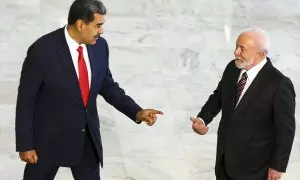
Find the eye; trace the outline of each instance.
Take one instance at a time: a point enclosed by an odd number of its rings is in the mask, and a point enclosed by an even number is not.
[[[102,24],[98,24],[97,23],[96,28],[101,28]]]
[[[240,47],[242,52],[246,52],[248,50],[244,47],[242,46]]]

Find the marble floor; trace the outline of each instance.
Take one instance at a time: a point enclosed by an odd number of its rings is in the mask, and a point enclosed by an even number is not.
[[[196,115],[218,82],[226,64],[233,58],[233,51],[237,34],[241,29],[251,26],[264,28],[269,34],[271,39],[271,49],[270,56],[275,66],[292,79],[297,94],[300,94],[300,81],[296,79],[300,74],[300,52],[299,48],[300,36],[300,0],[164,0],[103,0],[108,10],[106,19],[104,36],[109,43],[111,68],[115,78],[126,91],[130,95],[142,106],[146,108],[156,108],[165,112],[164,116],[160,117],[157,123],[151,128],[145,125],[137,125],[109,105],[100,96],[98,100],[101,132],[104,143],[104,157],[105,165],[101,172],[102,179],[107,180],[214,180],[214,167],[216,140],[216,132],[218,125],[219,115],[211,125],[209,133],[205,136],[198,136],[192,132],[189,117]],[[0,180],[21,180],[24,166],[15,151],[14,126],[14,119],[16,95],[21,66],[28,46],[41,35],[61,27],[65,24],[71,0],[12,0],[0,2],[0,71]],[[295,140],[287,172],[284,176],[284,180],[299,180],[300,156],[300,106],[297,106],[296,112],[297,122],[297,128]],[[65,180],[72,179],[69,169],[60,168],[55,180]],[[300,99],[297,95],[297,103],[300,104]]]

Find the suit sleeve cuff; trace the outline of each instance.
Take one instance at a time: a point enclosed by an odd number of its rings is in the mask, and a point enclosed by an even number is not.
[[[270,169],[271,168],[277,171],[284,173],[286,172],[287,164],[286,162],[277,161],[275,160],[276,161],[271,161],[270,165]]]

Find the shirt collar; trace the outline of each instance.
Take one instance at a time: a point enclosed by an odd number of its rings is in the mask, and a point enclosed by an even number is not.
[[[77,50],[80,44],[79,44],[72,38],[67,30],[67,24],[64,29],[65,37],[68,45],[71,50],[75,50],[73,49]],[[82,47],[82,44],[81,45]]]
[[[253,81],[256,76],[263,67],[267,62],[267,60],[265,57],[261,62],[247,71],[248,70],[243,69],[241,72],[242,75],[245,71],[247,73],[248,79],[251,83]]]

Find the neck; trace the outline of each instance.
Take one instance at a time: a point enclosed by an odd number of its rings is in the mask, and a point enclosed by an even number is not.
[[[250,65],[245,68],[246,72],[247,71],[254,67],[265,59],[267,57],[262,57],[264,58],[254,60],[253,62],[254,63]]]
[[[75,27],[72,25],[67,25],[67,30],[71,38],[79,44],[79,45],[83,43],[82,42],[80,39],[79,35],[77,34],[79,34]]]

